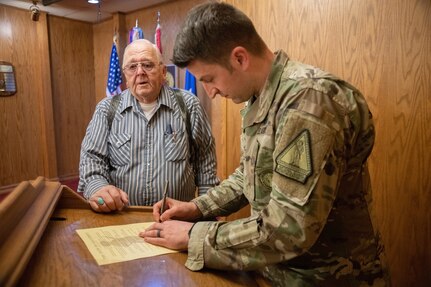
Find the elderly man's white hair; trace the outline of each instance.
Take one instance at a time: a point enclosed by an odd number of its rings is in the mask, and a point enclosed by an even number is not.
[[[140,46],[150,46],[155,50],[159,64],[163,64],[163,59],[162,55],[159,50],[157,46],[148,40],[144,39],[137,39],[135,40],[126,46],[123,57],[123,68],[124,68],[126,56],[128,51],[131,47]]]

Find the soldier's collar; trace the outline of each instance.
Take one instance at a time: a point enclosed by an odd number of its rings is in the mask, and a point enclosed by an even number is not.
[[[272,65],[271,71],[269,75],[259,96],[253,101],[250,99],[244,112],[243,128],[245,128],[254,124],[262,122],[266,117],[273,102],[283,70],[289,59],[287,54],[284,51],[280,50],[275,53],[276,56]]]

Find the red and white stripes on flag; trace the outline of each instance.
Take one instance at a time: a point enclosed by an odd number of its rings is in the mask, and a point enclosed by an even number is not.
[[[158,48],[160,52],[161,53],[162,53],[162,49],[161,34],[160,16],[160,12],[158,12],[157,20],[157,24],[155,32],[155,43]]]

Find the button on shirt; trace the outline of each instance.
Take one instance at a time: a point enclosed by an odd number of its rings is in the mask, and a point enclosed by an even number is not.
[[[171,88],[163,85],[154,115],[148,120],[145,116],[139,103],[127,89],[121,95],[121,100],[112,123],[111,131],[108,130],[107,116],[110,105],[111,98],[103,99],[97,106],[92,119],[89,125],[81,147],[80,166],[80,179],[78,191],[83,192],[87,199],[103,186],[110,184],[118,187],[128,193],[130,205],[151,205],[161,199],[165,182],[169,181],[168,196],[179,200],[188,201],[195,197],[197,186],[199,195],[204,194],[211,187],[217,185],[219,181],[216,175],[216,164],[215,145],[207,115],[200,104],[199,99],[186,91],[180,90],[190,114],[190,121],[193,140],[197,149],[194,164],[190,163],[190,149],[185,120],[182,116],[179,105]]]

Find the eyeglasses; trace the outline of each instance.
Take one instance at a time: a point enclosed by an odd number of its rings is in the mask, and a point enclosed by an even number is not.
[[[134,63],[131,63],[125,66],[123,69],[124,72],[129,75],[132,75],[136,73],[138,69],[138,67],[141,67],[144,71],[149,72],[151,72],[155,66],[155,65],[157,65],[152,62],[138,62]]]

